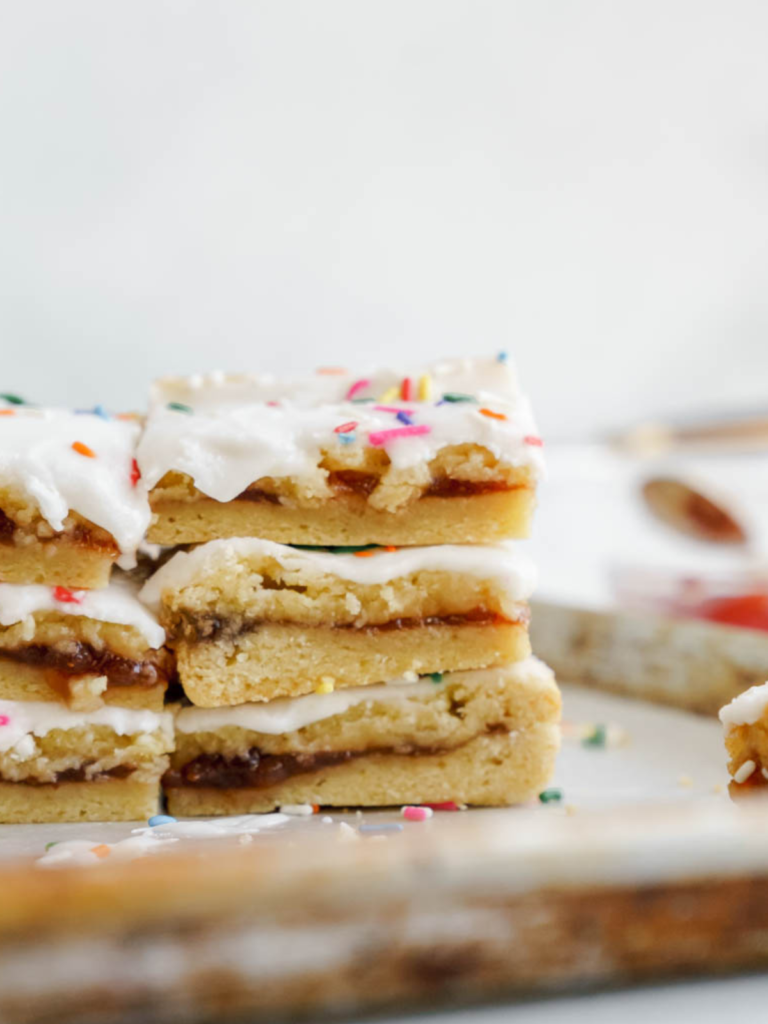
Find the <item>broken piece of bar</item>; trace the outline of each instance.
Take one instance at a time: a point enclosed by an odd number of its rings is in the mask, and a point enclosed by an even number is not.
[[[768,683],[749,688],[720,710],[719,716],[725,730],[725,744],[729,759],[728,769],[731,776],[730,791],[733,796],[755,791],[763,791],[768,784]]]
[[[266,812],[285,804],[314,804],[332,806],[379,806],[450,801],[481,805],[511,805],[536,796],[550,778],[559,742],[560,696],[551,670],[533,657],[509,667],[447,674],[438,680],[405,681],[229,708],[182,708],[176,719],[176,749],[163,782],[172,815],[216,815]]]
[[[172,657],[164,647],[164,632],[152,613],[138,601],[136,585],[119,575],[104,589],[90,591],[40,585],[0,584],[0,699],[16,701],[62,701],[73,710],[93,711],[105,703],[138,708],[162,710],[167,683],[173,672]]]
[[[199,707],[214,707],[379,683],[405,675],[490,667],[520,660],[529,656],[527,600],[535,584],[535,568],[518,545],[472,546],[450,545],[396,549],[370,548],[354,551],[304,550],[253,538],[215,541],[175,555],[143,586],[142,600],[156,608],[177,657],[179,677],[188,698]]]
[[[157,811],[161,777],[168,765],[168,754],[173,748],[173,713],[107,705],[89,712],[71,710],[62,701],[26,701],[0,700],[0,823],[129,820],[143,820]]]
[[[145,490],[133,455],[140,428],[137,421],[110,418],[94,413],[79,414],[59,409],[42,410],[24,406],[3,411],[0,421],[0,581],[94,588],[106,586],[112,566],[117,560],[128,569],[134,562],[135,552],[151,518]]]
[[[323,545],[482,543],[527,536],[541,467],[541,444],[529,406],[508,363],[497,360],[459,360],[440,363],[408,374],[380,371],[358,376],[341,371],[292,382],[261,375],[230,377],[218,374],[160,381],[154,386],[152,407],[136,455],[149,489],[153,518],[148,540],[165,545],[199,543],[225,537],[256,536],[285,543]]]

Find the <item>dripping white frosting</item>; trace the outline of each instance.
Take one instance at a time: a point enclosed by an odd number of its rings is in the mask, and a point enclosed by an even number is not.
[[[64,615],[85,617],[104,622],[133,627],[143,636],[149,647],[156,649],[164,643],[165,633],[153,613],[138,600],[137,588],[127,580],[119,579],[114,574],[107,588],[96,590],[72,590],[41,585],[28,585],[0,583],[0,626],[11,626],[38,612],[56,612]]]
[[[511,602],[526,600],[533,592],[536,582],[536,567],[519,545],[512,542],[484,546],[448,545],[402,548],[392,552],[382,549],[367,557],[359,557],[354,554],[300,549],[256,538],[238,538],[211,541],[186,552],[177,553],[147,581],[140,594],[141,600],[151,607],[157,607],[165,591],[176,591],[204,579],[210,574],[250,556],[272,557],[286,569],[307,576],[331,575],[363,585],[379,585],[424,571],[434,571],[469,575],[498,581]]]
[[[161,732],[166,740],[173,740],[173,714],[167,711],[157,712],[144,709],[131,709],[107,704],[92,712],[80,712],[69,709],[64,703],[0,700],[0,751],[4,752],[12,749],[29,736],[42,737],[54,730],[70,730],[94,726],[106,726],[119,736],[146,734]]]
[[[111,534],[122,554],[125,568],[135,564],[135,551],[149,524],[150,516],[146,487],[140,479],[134,484],[131,477],[135,446],[140,432],[139,423],[56,409],[39,410],[22,408],[0,418],[0,483],[17,491],[37,506],[42,516],[55,531],[61,531],[70,509]],[[93,452],[94,458],[78,453],[71,445],[78,442]]]
[[[741,694],[720,710],[719,715],[720,720],[727,730],[742,725],[754,724],[762,718],[768,707],[768,683],[751,687]]]
[[[230,707],[212,708],[185,707],[176,716],[176,730],[182,733],[213,732],[228,726],[236,726],[250,731],[274,735],[289,733],[340,714],[361,703],[375,704],[385,702],[428,698],[440,692],[441,685],[460,680],[471,685],[491,684],[502,679],[509,681],[536,676],[543,681],[552,678],[551,670],[534,656],[504,668],[447,673],[438,684],[429,679],[409,682],[402,679],[382,684],[338,690],[328,694],[313,694],[291,698],[280,698],[264,703],[249,703]]]
[[[407,375],[416,385],[421,375],[429,373],[434,394],[429,401],[387,399],[385,406],[410,411],[413,424],[427,431],[418,435],[389,437],[381,442],[394,468],[404,469],[429,462],[446,446],[470,443],[484,447],[504,463],[529,469],[537,478],[543,469],[541,450],[536,441],[537,430],[527,399],[518,392],[514,374],[507,364],[491,360],[462,360],[409,372],[380,371],[367,375],[321,376],[303,381],[283,381],[270,377],[234,378],[221,375],[160,382],[154,388],[152,409],[136,454],[144,480],[151,489],[171,469],[189,475],[199,490],[218,501],[231,501],[255,481],[265,477],[307,477],[315,474],[323,452],[346,446],[342,437],[353,438],[350,447],[372,444],[371,436],[404,428],[393,412],[375,407],[383,403],[358,404],[344,399],[358,379],[370,382],[354,396],[378,398]],[[477,401],[437,403],[446,391],[473,395]],[[356,423],[355,429],[340,436],[334,429],[346,423]],[[169,401],[189,406],[191,413],[169,408]],[[484,415],[480,410],[487,407],[497,416]]]

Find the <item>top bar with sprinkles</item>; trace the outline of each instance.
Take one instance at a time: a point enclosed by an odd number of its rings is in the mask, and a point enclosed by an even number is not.
[[[7,405],[0,408],[0,582],[90,588],[106,587],[115,561],[127,569],[135,565],[135,554],[151,518],[147,497],[134,456],[141,425],[132,418],[111,418],[99,409],[84,414],[61,409],[38,409],[22,404],[13,396],[1,396]]]
[[[385,370],[361,374],[331,368],[295,382],[264,375],[227,376],[222,374],[162,379],[153,387],[152,406],[136,456],[154,515],[147,539],[162,545],[199,543],[221,538],[253,536],[289,544],[324,545],[482,543],[527,536],[542,464],[541,442],[526,398],[520,393],[513,369],[503,358],[447,361],[405,373]]]

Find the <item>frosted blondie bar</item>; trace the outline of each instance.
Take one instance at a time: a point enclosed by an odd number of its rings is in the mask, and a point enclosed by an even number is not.
[[[368,548],[351,552],[304,550],[252,538],[215,541],[175,555],[143,586],[142,599],[156,609],[177,657],[179,677],[188,698],[197,706],[212,707],[378,683],[403,675],[489,667],[519,660],[529,655],[527,599],[535,583],[535,571],[529,559],[512,543],[481,547],[451,545],[397,549]]]
[[[481,805],[512,805],[537,795],[551,775],[559,742],[560,697],[553,674],[533,657],[506,668],[445,674],[440,680],[405,681],[228,708],[183,708],[176,719],[177,747],[164,781],[170,812],[177,815],[237,814],[268,811],[285,804],[304,803],[333,806],[379,806],[450,801]]]
[[[136,457],[150,492],[153,517],[148,540],[165,545],[199,543],[225,537],[255,536],[295,545],[364,544],[424,545],[446,543],[483,543],[528,535],[541,463],[541,444],[529,406],[508,364],[493,360],[456,360],[404,373],[378,371],[359,376],[344,372],[291,382],[262,376],[238,377],[215,375],[159,381],[153,392],[153,403]]]
[[[100,414],[22,407],[0,411],[0,581],[95,588],[107,585],[112,565],[119,560],[126,568],[134,563],[136,549],[149,523],[150,509],[133,452],[141,427],[134,420],[106,419]]]

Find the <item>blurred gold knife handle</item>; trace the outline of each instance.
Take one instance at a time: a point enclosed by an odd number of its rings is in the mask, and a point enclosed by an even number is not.
[[[612,446],[642,457],[653,456],[678,449],[714,450],[719,452],[731,450],[743,451],[768,450],[768,415],[720,421],[702,421],[688,425],[650,421],[638,425],[623,433],[614,436],[611,440]]]

